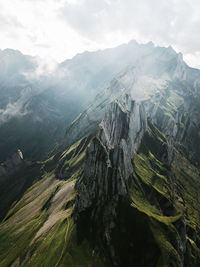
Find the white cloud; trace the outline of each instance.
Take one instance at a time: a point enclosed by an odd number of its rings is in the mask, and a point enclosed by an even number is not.
[[[158,45],[172,45],[176,50],[184,53],[184,58],[190,65],[199,67],[200,57],[200,39],[198,37],[200,26],[200,2],[197,0],[141,0],[139,1],[133,0],[52,0],[0,0],[0,49],[8,47],[20,50],[24,53],[44,57],[52,58],[59,61],[69,58],[85,50],[95,50],[115,46],[122,43],[127,42],[131,39],[135,39],[139,42],[147,42],[151,40]]]
[[[13,103],[9,102],[5,108],[6,109],[0,109],[0,125],[9,120],[10,118],[15,117],[20,117],[26,115],[28,112],[26,104],[25,106],[26,101],[30,98],[31,93],[32,93],[30,88],[27,88],[22,91],[21,92],[19,97],[18,100]]]

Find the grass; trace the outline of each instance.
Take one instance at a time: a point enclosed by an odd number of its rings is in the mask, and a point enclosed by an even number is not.
[[[16,230],[20,227],[19,223],[17,226],[10,228],[4,229],[3,227],[0,231],[0,264],[2,267],[4,266],[8,266],[14,262],[17,258],[19,258],[21,263],[24,260],[28,250],[28,248],[30,241],[39,228],[41,227],[44,222],[46,218],[46,216],[45,212],[42,212],[41,214],[31,218],[31,223],[27,226],[25,226],[23,231],[16,234]],[[26,222],[21,223],[24,225],[25,223]]]
[[[70,194],[64,204],[60,205],[60,209],[55,211],[56,215],[60,217],[51,225],[53,219],[49,213],[54,201],[55,197],[66,184],[80,176],[82,171],[82,166],[74,168],[83,160],[88,143],[88,138],[81,140],[71,147],[61,155],[54,156],[42,163],[38,163],[37,168],[37,172],[30,173],[26,171],[22,174],[23,179],[30,178],[29,183],[22,194],[20,199],[12,203],[3,221],[0,225],[0,266],[6,267],[12,264],[23,266],[39,267],[43,266],[54,267],[66,266],[89,267],[100,267],[107,266],[107,260],[99,257],[92,250],[85,239],[79,245],[77,241],[76,226],[71,216],[73,209],[76,195],[75,191],[71,189]],[[70,170],[70,175],[66,181],[58,179],[54,169],[58,166],[61,167],[62,171]],[[63,198],[57,197],[56,204],[62,203]],[[37,237],[35,236],[41,228],[43,229]],[[45,228],[49,221],[50,227]]]
[[[38,241],[34,246],[34,252],[32,256],[30,261],[27,266],[31,266],[38,267],[42,266],[47,267],[58,267],[62,266],[75,267],[73,266],[82,267],[88,266],[100,267],[107,266],[102,263],[101,259],[96,256],[92,252],[86,240],[78,245],[76,238],[76,227],[71,217],[61,219],[42,240]]]
[[[198,229],[197,234],[200,230],[200,216],[199,212],[200,194],[200,173],[199,169],[190,163],[190,161],[185,158],[182,154],[177,151],[176,152],[174,161],[172,165],[172,169],[176,176],[177,180],[176,179],[177,190],[181,190],[182,196],[181,196],[184,200],[184,205],[187,222],[189,226],[196,230]]]
[[[197,234],[197,240],[199,240],[200,226],[199,204],[200,200],[200,171],[176,149],[174,150],[175,156],[171,167],[162,161],[162,154],[166,152],[160,153],[161,147],[165,147],[166,141],[166,137],[156,128],[151,124],[147,133],[144,137],[138,153],[135,154],[133,162],[134,166],[134,173],[130,188],[131,206],[149,217],[148,226],[151,230],[155,242],[159,248],[161,253],[156,267],[173,267],[181,266],[181,258],[177,249],[180,239],[180,234],[177,225],[183,225],[183,218],[186,220],[187,224]],[[190,237],[189,241],[190,245],[190,253],[200,259],[199,249],[196,243],[197,242]],[[173,171],[174,176],[173,181],[170,175]]]

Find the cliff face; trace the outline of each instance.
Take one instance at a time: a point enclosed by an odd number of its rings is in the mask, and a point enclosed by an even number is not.
[[[119,103],[115,102],[111,103],[106,113],[104,118],[100,124],[95,136],[91,141],[87,150],[84,172],[82,179],[78,181],[76,186],[78,194],[77,203],[77,209],[78,213],[94,204],[98,207],[102,206],[105,212],[107,208],[112,210],[119,200],[120,196],[127,196],[130,176],[133,172],[132,158],[139,146],[142,138],[147,128],[147,120],[143,105],[133,101],[126,95],[123,103]],[[111,207],[106,206],[104,207],[105,202],[110,201]]]
[[[23,155],[20,149],[18,149],[13,155],[0,165],[0,181],[1,181],[7,178],[5,177],[11,174],[17,172],[15,171],[24,165],[22,164],[26,164],[25,163],[23,160]]]
[[[17,266],[102,266],[187,267],[200,266],[200,225],[199,221],[200,181],[200,163],[199,159],[200,137],[199,107],[200,103],[199,71],[189,68],[182,59],[181,54],[176,54],[172,48],[158,49],[144,56],[134,66],[130,66],[113,79],[103,92],[98,95],[92,105],[76,119],[68,129],[60,147],[61,151],[46,161],[29,167],[20,177],[30,176],[30,182],[23,187],[18,195],[10,202],[1,225],[0,239],[10,241],[0,247],[3,255],[0,259],[2,266],[13,264]],[[23,243],[17,251],[18,243]]]

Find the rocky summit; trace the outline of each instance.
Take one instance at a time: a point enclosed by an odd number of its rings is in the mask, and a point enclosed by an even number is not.
[[[171,48],[156,47],[151,43],[142,46],[134,42],[122,48],[131,56],[123,64],[118,74],[113,75],[94,100],[67,128],[64,137],[60,140],[51,157],[43,161],[35,161],[8,173],[0,190],[0,219],[0,266],[35,266],[58,267],[62,266],[93,267],[107,266],[122,267],[200,267],[200,119],[200,70],[190,68],[184,61],[181,53],[177,53]],[[121,57],[114,56],[114,63],[119,67]],[[106,65],[105,72],[110,67]]]

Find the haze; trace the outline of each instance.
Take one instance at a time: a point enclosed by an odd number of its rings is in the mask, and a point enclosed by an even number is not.
[[[166,1],[154,0],[150,1],[146,0],[135,1],[131,0],[104,0],[100,1],[96,0],[24,0],[0,0],[0,49],[10,48],[19,50],[23,53],[33,55],[37,55],[49,60],[62,61],[86,50],[92,51],[116,46],[134,39],[141,43],[152,41],[157,45],[166,46],[172,45],[177,52],[181,51],[184,55],[184,60],[191,66],[196,67],[200,67],[200,38],[198,38],[200,23],[200,2],[196,0],[172,0]]]

